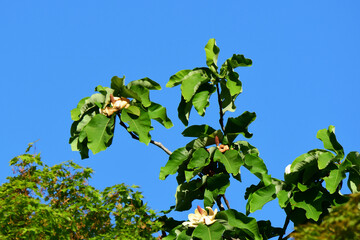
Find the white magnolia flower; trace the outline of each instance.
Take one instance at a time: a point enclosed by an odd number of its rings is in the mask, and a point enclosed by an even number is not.
[[[111,100],[111,106],[113,107],[105,107],[105,109],[101,109],[101,107],[99,111],[101,115],[102,114],[109,117],[110,116],[115,113],[122,110],[124,108],[128,108],[130,105],[130,100],[126,98],[122,97],[112,97]]]
[[[218,210],[216,208],[214,212],[211,207],[206,207],[209,211],[209,215],[206,210],[201,208],[199,205],[196,210],[195,208],[195,214],[189,214],[188,217],[189,221],[183,223],[184,226],[187,226],[196,228],[200,223],[208,225],[210,225],[214,223],[216,221],[215,218],[216,215]]]
[[[291,164],[287,165],[287,167],[285,169],[285,174],[290,174],[291,173],[291,169],[289,168],[291,168]]]

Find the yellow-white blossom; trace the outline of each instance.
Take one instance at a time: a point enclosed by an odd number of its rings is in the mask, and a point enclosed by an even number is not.
[[[208,209],[209,213],[204,209],[202,209],[199,205],[196,210],[195,208],[195,214],[189,214],[188,217],[189,221],[183,223],[184,226],[192,227],[196,228],[198,225],[202,223],[203,224],[210,225],[214,223],[216,221],[215,218],[216,215],[218,210],[216,208],[214,212],[211,207],[205,207]]]
[[[291,164],[287,165],[287,167],[285,169],[285,174],[290,174],[291,172]]]
[[[111,100],[111,107],[105,107],[104,109],[100,109],[99,111],[101,115],[102,114],[109,117],[110,116],[115,113],[122,110],[124,108],[128,108],[130,105],[130,100],[126,98],[122,97],[112,97]]]

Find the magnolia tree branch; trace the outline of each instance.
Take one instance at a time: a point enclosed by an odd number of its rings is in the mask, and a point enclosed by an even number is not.
[[[230,209],[230,207],[229,202],[225,196],[225,194],[221,195],[224,200],[225,203],[228,209]]]
[[[217,83],[216,90],[217,88],[217,92],[219,107],[219,111],[220,117],[219,121],[222,131],[225,131],[224,124],[224,117],[223,119],[224,114],[222,108],[222,103],[220,93],[219,87],[219,83]]]
[[[283,237],[286,231],[288,225],[290,221],[289,217],[287,216],[283,227],[282,229],[283,231],[281,235],[279,236],[278,240],[284,240],[289,238],[289,235],[284,238]]]
[[[162,143],[152,140],[151,139],[150,143],[155,145],[160,148],[169,155],[173,154],[172,153],[170,150],[165,147]],[[125,128],[128,133],[130,134],[133,139],[138,140],[139,140],[139,137],[135,134],[132,132],[128,131],[128,128],[125,123],[121,121],[119,114],[118,116],[120,120],[120,125]]]

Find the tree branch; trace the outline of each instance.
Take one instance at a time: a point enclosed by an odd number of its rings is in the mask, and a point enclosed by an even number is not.
[[[224,200],[225,203],[228,209],[230,209],[230,207],[229,202],[225,196],[225,194],[221,195]]]
[[[286,231],[286,229],[290,221],[289,217],[287,216],[283,227],[282,229],[283,231],[281,235],[280,235],[278,240],[284,240],[289,238],[289,235],[284,238],[283,237]]]
[[[220,211],[222,211],[226,209],[224,208],[222,203],[221,202],[221,195],[218,195],[216,199],[216,202],[218,206]]]
[[[159,142],[152,140],[151,139],[150,143],[155,145],[160,148],[169,155],[173,154],[172,153],[169,149],[167,149],[164,145]],[[128,128],[124,122],[122,121],[121,120],[119,114],[118,115],[118,116],[120,120],[120,125],[125,128],[128,133],[130,134],[133,139],[138,140],[139,140],[139,137],[135,134],[133,132],[129,132],[128,129]]]
[[[220,95],[219,84],[218,82],[216,86],[218,98],[219,108],[220,117],[219,121],[222,131],[225,131],[224,125],[223,121],[224,123],[223,115],[224,117],[224,114],[222,108],[222,103]]]

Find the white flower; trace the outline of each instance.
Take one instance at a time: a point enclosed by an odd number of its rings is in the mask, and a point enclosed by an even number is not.
[[[114,97],[115,102],[111,104],[113,105],[112,106],[116,109],[120,110],[124,108],[128,108],[130,105],[130,100],[126,98],[122,97],[121,98],[117,97]]]
[[[187,226],[196,228],[200,223],[208,225],[210,225],[214,223],[216,221],[215,218],[216,215],[218,210],[216,208],[214,212],[211,207],[206,207],[209,211],[209,215],[206,210],[201,208],[199,205],[196,210],[195,208],[195,214],[189,214],[188,217],[189,221],[183,223],[184,226]]]
[[[289,168],[291,168],[291,164],[287,165],[287,167],[285,169],[285,174],[290,174],[291,173],[291,169]]]

